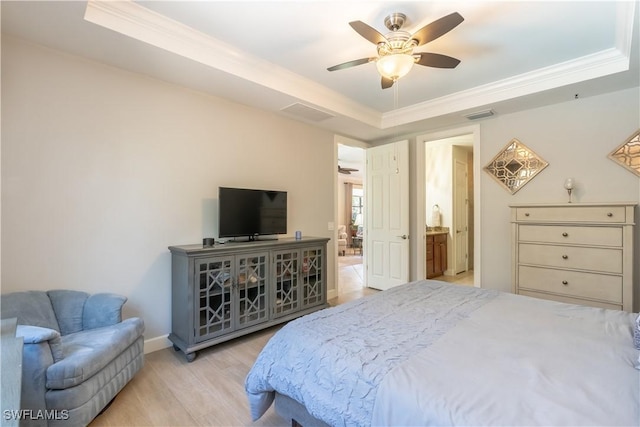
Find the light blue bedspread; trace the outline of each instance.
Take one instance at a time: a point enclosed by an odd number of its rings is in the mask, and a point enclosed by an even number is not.
[[[367,297],[308,315],[291,322],[276,333],[261,352],[246,379],[245,387],[249,400],[252,418],[256,421],[273,403],[274,390],[289,396],[305,406],[311,415],[331,425],[369,426],[378,386],[388,372],[420,350],[430,346],[461,320],[497,296],[499,292],[452,285],[435,281],[417,281]]]

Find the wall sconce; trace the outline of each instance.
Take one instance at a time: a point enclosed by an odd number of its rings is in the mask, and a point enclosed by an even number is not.
[[[567,178],[564,183],[564,188],[567,190],[569,198],[568,203],[572,203],[572,191],[574,187],[574,182],[572,178]]]

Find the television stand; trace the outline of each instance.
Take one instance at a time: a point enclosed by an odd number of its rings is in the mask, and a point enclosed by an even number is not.
[[[208,247],[198,245],[170,246],[172,261],[172,331],[169,337],[175,349],[183,351],[188,361],[193,361],[196,356],[196,351],[243,335],[270,327],[327,307],[327,238],[317,237],[305,237],[299,240],[289,237],[274,240],[238,241],[231,245],[218,243]]]

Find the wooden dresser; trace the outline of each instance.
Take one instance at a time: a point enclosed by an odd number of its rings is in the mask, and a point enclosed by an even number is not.
[[[629,311],[639,311],[634,301],[633,268],[634,203],[566,203],[562,204],[523,204],[511,205],[512,240],[512,283],[514,293],[564,302]]]

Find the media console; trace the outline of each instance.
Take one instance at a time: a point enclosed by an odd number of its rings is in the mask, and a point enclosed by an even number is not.
[[[198,350],[287,321],[323,308],[327,307],[326,259],[328,238],[306,237],[299,240],[288,238],[227,244],[216,244],[212,246],[193,245],[169,246],[172,257],[172,331],[169,337],[175,349],[183,351],[188,361],[193,361]]]

